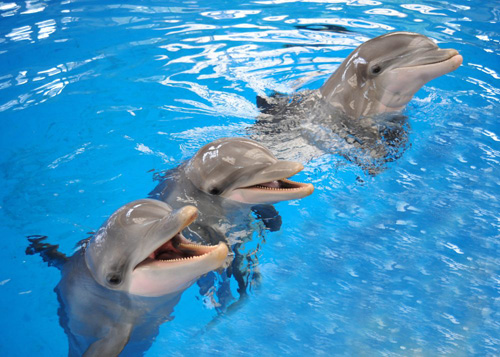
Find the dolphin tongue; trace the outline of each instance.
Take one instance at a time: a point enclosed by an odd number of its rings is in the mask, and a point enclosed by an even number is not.
[[[148,257],[149,260],[164,261],[177,260],[185,258],[191,258],[203,255],[213,250],[213,246],[205,246],[194,243],[187,240],[179,233],[178,234],[158,248],[152,253]]]
[[[176,248],[173,243],[172,240],[170,240],[159,248],[156,252],[153,253],[154,256],[153,259],[162,260],[169,260],[183,258],[187,256],[184,252]]]
[[[149,259],[160,260],[169,260],[183,258],[189,256],[188,252],[178,249],[179,242],[177,236],[165,243],[155,251],[149,255]]]
[[[259,184],[259,186],[262,186],[270,188],[280,188],[280,184],[279,181],[275,180],[276,181],[272,181],[264,183]]]

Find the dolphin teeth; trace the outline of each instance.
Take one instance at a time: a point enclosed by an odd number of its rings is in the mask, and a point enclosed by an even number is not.
[[[198,244],[187,239],[180,232],[172,238],[168,240],[158,248],[148,257],[150,261],[173,262],[180,262],[202,257],[212,252],[217,246]]]
[[[302,183],[293,181],[286,179],[280,179],[282,180],[277,180],[278,186],[279,187],[274,187],[275,185],[273,180],[272,185],[273,186],[267,186],[264,184],[258,184],[248,188],[255,188],[273,191],[288,191],[299,190],[305,185]],[[284,186],[296,186],[294,187],[282,187]]]
[[[158,261],[165,262],[180,262],[188,260],[194,260],[194,259],[203,257],[211,253],[212,252],[208,252],[201,255],[199,255],[188,257],[172,259],[158,259]]]

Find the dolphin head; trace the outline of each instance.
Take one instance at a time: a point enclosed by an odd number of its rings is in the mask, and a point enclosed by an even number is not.
[[[303,165],[297,162],[279,160],[267,149],[255,141],[243,138],[223,138],[203,146],[187,164],[185,169],[186,175],[196,188],[208,194],[243,203],[253,204],[266,203],[272,203],[287,200],[302,198],[311,194],[314,189],[312,185],[295,182],[286,179],[303,170]]]
[[[197,210],[193,205],[174,210],[164,202],[148,199],[141,199],[124,205],[111,215],[90,241],[85,250],[85,261],[94,279],[101,285],[109,289],[123,291],[140,296],[159,296],[181,291],[190,286],[193,281],[202,275],[222,265],[228,253],[228,247],[223,243],[213,246],[205,246],[192,243],[182,236],[181,231],[197,218]]]
[[[457,69],[461,65],[463,58],[455,49],[441,49],[429,38],[421,34],[406,32],[393,32],[372,39],[364,43],[354,50],[320,89],[321,94],[334,106],[339,108],[352,117],[369,116],[382,113],[402,110],[422,86],[433,79]]]

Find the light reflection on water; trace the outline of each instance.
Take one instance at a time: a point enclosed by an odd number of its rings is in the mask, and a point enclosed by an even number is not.
[[[497,355],[499,351],[498,295],[499,165],[500,156],[498,123],[500,91],[498,13],[495,2],[484,2],[477,11],[465,1],[404,4],[400,2],[263,0],[244,3],[172,2],[171,6],[147,3],[102,5],[89,2],[5,2],[0,4],[0,119],[4,128],[0,133],[1,156],[0,201],[2,226],[6,231],[2,246],[3,269],[0,273],[0,288],[5,302],[0,314],[16,326],[5,335],[20,354],[64,355],[67,341],[57,319],[57,302],[51,291],[60,277],[37,259],[24,257],[27,234],[46,234],[67,253],[122,203],[145,196],[154,186],[151,173],[174,167],[205,143],[222,136],[244,135],[258,114],[254,97],[276,91],[289,94],[300,88],[318,88],[356,45],[392,29],[421,32],[437,40],[441,47],[457,48],[465,57],[461,69],[427,85],[409,105],[411,148],[379,176],[369,177],[361,169],[330,154],[316,159],[307,164],[301,178],[315,184],[315,195],[298,202],[276,205],[283,218],[283,230],[268,235],[259,252],[259,271],[264,279],[242,306],[221,317],[203,303],[196,289],[190,289],[176,309],[176,319],[163,325],[149,356],[211,353],[236,354],[320,354],[373,355],[431,355],[442,354]],[[12,347],[1,345],[3,355],[13,355]],[[28,345],[21,336],[34,335]]]

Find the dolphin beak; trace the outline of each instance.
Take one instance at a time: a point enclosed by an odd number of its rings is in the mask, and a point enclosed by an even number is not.
[[[455,49],[437,49],[432,49],[420,54],[420,56],[406,66],[392,69],[379,79],[378,86],[381,96],[378,100],[379,106],[376,111],[380,113],[388,111],[401,110],[411,99],[416,92],[424,85],[432,80],[455,70],[462,64],[463,58]]]
[[[395,70],[407,73],[417,73],[420,75],[421,79],[427,82],[433,79],[453,71],[457,69],[463,63],[463,58],[456,49],[442,49],[436,48],[438,49],[432,49],[418,57],[407,65]]]
[[[186,206],[174,212],[178,212],[173,214],[177,216],[176,218],[182,222],[182,226],[183,226],[181,230],[188,226],[195,221],[198,215],[198,211],[196,207],[192,206]]]

